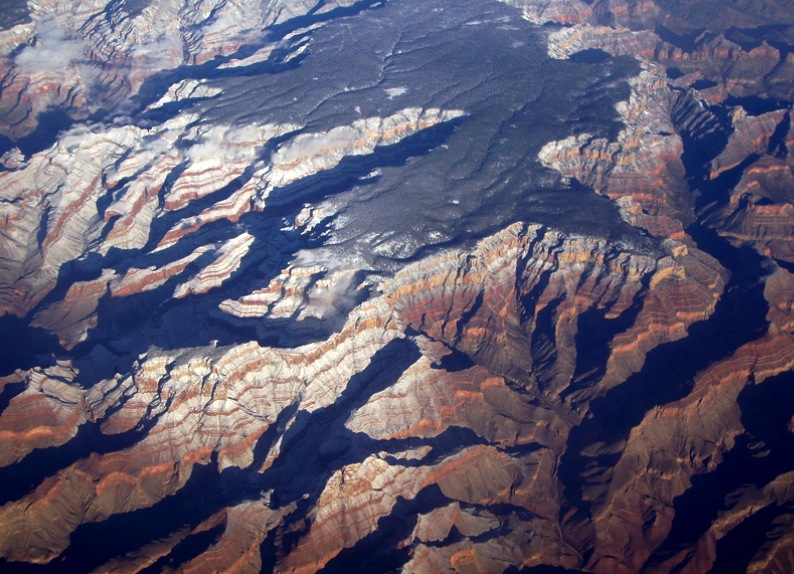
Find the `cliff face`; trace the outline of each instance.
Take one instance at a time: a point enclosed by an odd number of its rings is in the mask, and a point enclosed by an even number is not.
[[[793,567],[794,292],[792,222],[791,11],[786,3],[440,1],[436,10],[414,0],[314,2],[33,2],[0,32],[0,198],[0,319],[6,343],[0,361],[0,566],[10,571],[499,572],[544,566],[594,572],[790,571]]]

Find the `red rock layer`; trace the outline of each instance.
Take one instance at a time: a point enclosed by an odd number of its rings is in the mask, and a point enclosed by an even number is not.
[[[108,284],[115,275],[115,271],[107,270],[97,280],[82,282],[76,282],[70,287],[62,301],[49,305],[37,313],[31,322],[32,326],[46,329],[59,335],[59,341],[65,349],[70,350],[86,337],[87,331],[95,327],[98,321],[96,312],[100,299],[108,293]]]
[[[675,514],[675,500],[692,486],[692,478],[696,475],[714,472],[735,445],[736,437],[745,431],[737,398],[748,385],[763,385],[767,379],[794,368],[794,339],[789,328],[791,291],[790,274],[779,269],[767,285],[766,296],[772,305],[768,316],[772,324],[767,335],[741,347],[730,357],[697,374],[693,390],[686,398],[651,410],[633,431],[617,464],[607,491],[597,497],[594,529],[597,534],[594,553],[586,570],[597,572],[666,572],[682,568],[688,572],[708,572],[714,564],[716,542],[746,517],[771,504],[785,504],[794,499],[794,488],[789,477],[779,477],[782,492],[772,484],[745,497],[755,499],[729,527],[725,524],[740,511],[741,504],[737,504],[709,529],[697,544],[697,551],[683,551],[650,568],[646,562],[651,553],[669,534]],[[769,560],[789,542],[781,542],[780,547],[767,548]]]
[[[730,140],[726,149],[716,161],[727,161],[728,165],[749,164],[743,170],[737,184],[729,190],[727,202],[717,204],[708,221],[722,233],[736,243],[753,245],[763,254],[785,262],[794,262],[794,244],[792,240],[792,227],[794,192],[794,177],[792,173],[792,162],[783,150],[794,144],[791,129],[784,139],[772,140],[773,136],[788,119],[789,112],[781,111],[744,119]],[[724,157],[733,159],[720,160]]]
[[[250,465],[254,446],[285,407],[300,397],[301,410],[312,412],[337,400],[351,376],[369,362],[375,352],[404,329],[423,334],[416,341],[428,355],[405,373],[404,380],[355,412],[348,423],[350,429],[377,437],[435,437],[454,426],[465,426],[494,446],[476,447],[434,465],[403,469],[374,456],[361,466],[337,472],[339,486],[331,479],[318,500],[311,526],[295,550],[281,561],[284,571],[312,571],[373,532],[379,519],[392,513],[397,498],[408,498],[435,484],[450,501],[482,506],[506,504],[526,509],[534,518],[513,523],[515,535],[501,541],[517,545],[522,532],[536,531],[536,543],[521,543],[515,557],[533,555],[541,545],[557,547],[560,565],[576,565],[576,550],[560,539],[557,521],[559,502],[545,493],[558,491],[554,466],[570,428],[582,415],[561,397],[571,383],[577,354],[574,342],[576,316],[595,308],[611,316],[623,313],[639,297],[643,282],[650,280],[653,294],[643,300],[659,324],[681,325],[669,331],[657,330],[655,343],[682,336],[688,323],[700,317],[666,306],[658,294],[672,287],[685,302],[685,284],[679,280],[687,267],[666,255],[658,259],[611,249],[604,240],[567,236],[547,229],[517,225],[482,242],[474,253],[452,252],[409,266],[384,287],[384,295],[356,309],[340,333],[325,342],[291,351],[263,348],[256,345],[204,351],[205,359],[190,353],[144,357],[132,377],[109,380],[78,394],[75,421],[94,420],[105,434],[116,434],[153,424],[144,439],[125,451],[90,456],[44,481],[29,495],[0,509],[3,523],[9,525],[2,552],[10,558],[48,563],[67,547],[70,533],[82,523],[100,521],[114,514],[147,507],[185,486],[196,464],[207,464],[215,452],[221,468]],[[553,308],[558,358],[547,365],[521,342],[531,340],[537,318],[547,308]],[[469,355],[476,365],[465,371],[434,374],[430,361],[443,361],[450,349]],[[477,544],[450,557],[454,563],[490,564],[499,555],[492,546]],[[707,310],[719,291],[715,284],[704,288],[699,308]],[[524,455],[507,455],[502,449],[525,447],[538,444]],[[262,464],[265,470],[280,456],[278,443]],[[419,401],[419,409],[401,402],[400,396]],[[399,424],[382,427],[383,412]],[[35,512],[38,520],[28,523],[29,512]],[[531,396],[541,403],[531,407]]]
[[[5,377],[0,383],[4,386],[14,384],[25,384],[25,389],[11,400],[0,418],[0,467],[4,467],[20,460],[34,450],[62,445],[74,437],[80,427],[87,419],[83,406],[82,389],[73,383],[74,371],[69,365],[59,365],[46,369],[37,369],[24,375],[18,374]]]
[[[645,58],[628,99],[617,107],[625,128],[612,139],[580,134],[545,146],[539,161],[616,202],[626,222],[648,234],[642,247],[520,222],[495,233],[468,250],[450,248],[368,281],[371,296],[360,304],[356,270],[333,271],[292,261],[267,285],[219,304],[220,312],[240,320],[269,322],[335,319],[325,339],[289,348],[262,343],[147,350],[125,371],[93,381],[85,361],[18,371],[0,381],[7,405],[0,415],[0,464],[10,475],[37,450],[67,445],[83,427],[126,442],[69,460],[0,508],[0,555],[8,560],[55,565],[88,524],[106,523],[185,494],[198,474],[211,482],[207,514],[98,567],[119,572],[162,566],[182,543],[204,539],[204,548],[178,566],[182,571],[309,572],[395,551],[405,552],[406,572],[493,572],[544,565],[598,572],[709,571],[718,545],[763,509],[793,504],[794,477],[790,471],[732,493],[720,513],[683,549],[666,549],[680,503],[697,478],[716,473],[749,435],[741,394],[773,384],[794,368],[794,277],[767,258],[791,261],[791,134],[785,134],[786,110],[752,117],[733,110],[733,135],[709,167],[715,181],[746,163],[738,183],[710,205],[706,222],[737,244],[755,246],[764,257],[768,328],[694,374],[681,398],[637,412],[639,422],[616,442],[595,442],[574,453],[571,438],[595,414],[594,404],[640,371],[650,350],[688,336],[693,324],[711,319],[729,275],[683,231],[697,218],[681,159],[685,136],[712,136],[722,127],[696,91],[679,91],[718,74],[725,80],[710,93],[710,104],[752,91],[752,74],[786,77],[788,61],[766,44],[748,50],[716,34],[696,38],[694,49],[675,47],[648,30],[661,23],[686,32],[713,3],[682,2],[689,26],[657,2],[517,2],[531,20],[573,24],[549,34],[549,53],[564,58],[590,47]],[[0,295],[4,311],[21,316],[36,308],[35,323],[59,334],[64,346],[77,345],[96,323],[99,301],[153,291],[173,280],[177,299],[214,294],[248,264],[255,236],[238,230],[228,240],[189,251],[179,241],[211,222],[238,222],[247,210],[292,201],[272,192],[438,123],[461,116],[458,111],[408,109],[388,118],[370,118],[323,133],[292,134],[301,126],[218,127],[215,136],[188,114],[149,129],[120,125],[101,135],[80,127],[63,135],[55,146],[29,158],[9,153],[1,177]],[[88,60],[94,82],[120,101],[150,73],[140,67],[161,51],[167,62],[201,64],[256,37],[260,26],[335,5],[301,2],[208,5],[165,1],[134,15],[118,9],[107,18],[94,18],[103,2],[87,3],[71,17],[87,31],[87,42],[65,44]],[[30,112],[48,104],[77,106],[92,75],[53,84],[53,72],[9,69],[13,49],[4,50],[6,133],[21,135],[36,127]],[[146,264],[56,290],[63,267],[85,255],[142,248],[157,243]],[[790,514],[781,514],[748,569],[791,569],[793,540]],[[560,466],[578,454],[590,459],[573,488]],[[180,82],[162,101],[216,96]],[[160,231],[156,218],[199,204],[194,213]],[[268,165],[257,154],[275,136],[286,136]],[[766,14],[747,16],[749,22],[789,13],[784,4],[770,3]],[[17,48],[34,32],[24,27],[1,38]],[[287,229],[295,231],[315,218],[309,205]],[[660,63],[687,72],[673,87]],[[275,564],[263,564],[262,545],[272,545]],[[212,202],[214,193],[240,183],[224,201]],[[152,31],[172,20],[181,22],[155,38]],[[64,297],[37,309],[49,292]],[[69,36],[72,24],[57,20],[58,31]],[[112,198],[102,214],[97,201]],[[771,447],[757,444],[759,458]]]

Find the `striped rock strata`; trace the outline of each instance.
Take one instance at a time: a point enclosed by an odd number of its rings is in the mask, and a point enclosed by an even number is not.
[[[445,504],[466,504],[477,517],[497,503],[524,508],[536,517],[527,522],[510,511],[500,519],[514,521],[514,532],[537,531],[539,539],[520,546],[531,556],[535,544],[559,546],[562,565],[575,563],[555,525],[560,501],[540,493],[560,489],[552,470],[570,429],[583,415],[589,398],[605,391],[577,389],[572,371],[577,362],[575,318],[597,308],[608,317],[625,316],[628,308],[640,302],[633,329],[647,331],[646,317],[655,317],[652,340],[606,344],[616,363],[604,373],[605,387],[618,384],[640,363],[647,347],[684,336],[688,323],[705,318],[719,295],[719,286],[696,282],[692,259],[613,252],[605,242],[586,237],[570,237],[538,227],[515,226],[483,242],[470,254],[452,251],[408,267],[379,287],[384,294],[353,309],[342,330],[327,341],[284,351],[250,344],[231,348],[190,349],[175,355],[159,351],[141,358],[132,375],[103,381],[89,389],[79,388],[80,373],[71,370],[57,395],[58,412],[69,400],[74,410],[60,416],[67,437],[82,425],[96,426],[102,436],[140,435],[132,446],[79,460],[41,483],[29,495],[0,509],[6,530],[4,551],[9,558],[48,562],[67,549],[70,534],[82,525],[151,506],[186,487],[197,465],[212,465],[221,478],[235,469],[276,489],[271,508],[278,514],[282,504],[312,500],[309,528],[296,547],[278,561],[283,571],[314,571],[374,532],[379,519],[393,515],[397,498],[418,501],[410,512],[424,513],[430,485],[438,485]],[[310,485],[291,502],[281,469],[295,464],[288,453],[309,448],[300,440],[316,417],[332,431],[319,445],[319,460],[362,461],[343,465],[322,484]],[[468,429],[469,450],[411,469],[389,461],[405,456],[422,461],[435,453],[402,451],[398,441],[418,437],[433,440]],[[8,435],[11,446],[29,424],[38,429],[28,395],[43,387],[27,385],[28,390],[13,399],[1,417],[17,433]],[[350,385],[377,385],[377,377],[395,377],[396,382],[350,412],[331,415],[346,403]],[[549,355],[536,324],[546,314],[556,323],[556,360]],[[415,361],[401,373],[389,359],[395,345],[416,347]],[[442,367],[452,352],[464,356],[470,365],[462,370]],[[470,455],[483,475],[479,479],[459,465]],[[281,437],[263,451],[264,437],[278,426]],[[686,301],[703,314],[690,313],[672,301]],[[418,536],[410,543],[423,548],[427,537]],[[481,560],[495,552],[485,543]],[[514,564],[519,555],[497,562]],[[539,344],[522,348],[522,340]]]
[[[6,341],[0,383],[0,569],[52,572],[222,571],[235,572],[505,572],[538,566],[595,572],[788,571],[792,570],[794,286],[791,238],[791,12],[783,2],[722,3],[642,1],[440,2],[437,13],[412,0],[315,2],[86,1],[34,3],[0,34],[0,132],[8,137],[0,163],[0,312]],[[573,104],[569,127],[538,116],[528,137],[505,141],[534,150],[522,163],[485,171],[500,140],[477,141],[501,104],[498,78],[458,78],[418,103],[408,79],[428,67],[434,76],[469,56],[468,30],[482,30],[512,65],[536,63],[540,93],[543,69],[574,70],[590,92]],[[369,23],[376,25],[376,74],[359,85],[346,77],[297,74]],[[511,180],[541,187],[522,197],[560,210],[557,197],[614,218],[614,225],[577,225],[520,203],[488,203],[486,195]],[[445,174],[480,173],[484,186],[465,198],[438,182]],[[521,113],[545,100],[511,102],[497,134],[511,139]],[[390,46],[389,9],[407,7],[411,16]],[[589,120],[591,97],[615,108],[606,125]],[[632,77],[597,75],[634,57]],[[37,132],[54,107],[61,111],[57,133]],[[361,227],[386,206],[389,230]],[[388,245],[405,230],[427,246]],[[456,48],[428,61],[439,40]],[[461,214],[421,213],[427,204]],[[475,10],[452,32],[447,21]],[[285,78],[283,86],[256,82],[263,77]]]

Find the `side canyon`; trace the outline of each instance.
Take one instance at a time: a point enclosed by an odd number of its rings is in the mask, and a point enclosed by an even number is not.
[[[0,0],[0,505],[0,570],[11,572],[403,572],[407,573],[544,572],[794,572],[794,158],[794,5],[785,1],[549,0],[30,0],[25,4]]]

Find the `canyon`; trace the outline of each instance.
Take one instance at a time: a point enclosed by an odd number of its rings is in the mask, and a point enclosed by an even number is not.
[[[549,0],[226,0],[33,0],[0,9],[0,471],[0,570],[11,572],[597,572],[791,572],[794,568],[794,162],[788,154],[794,143],[794,7],[783,1]]]

